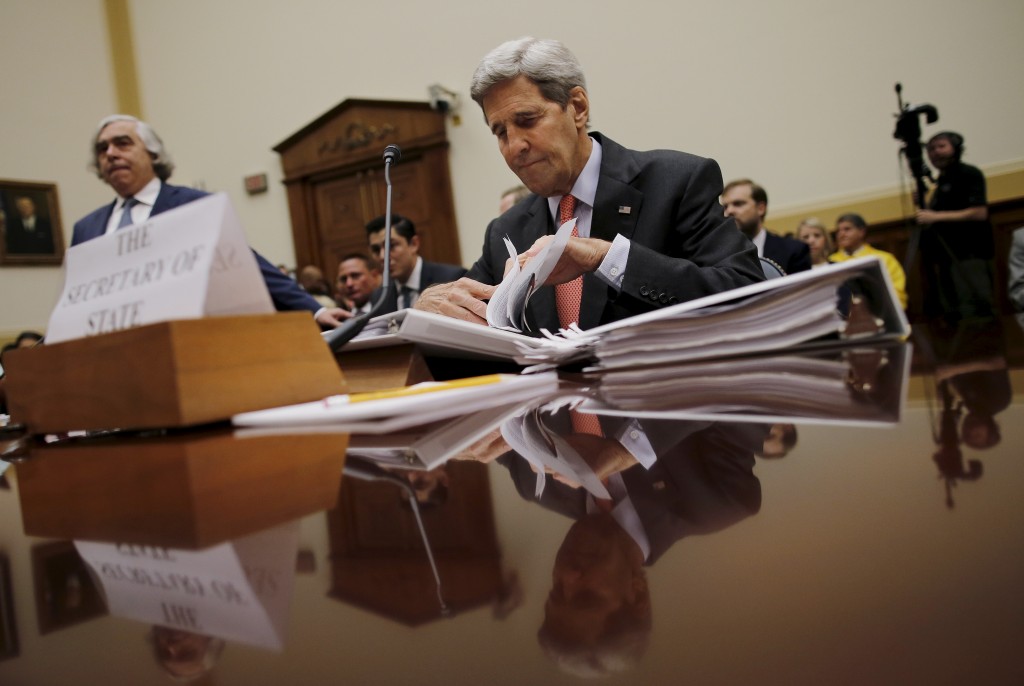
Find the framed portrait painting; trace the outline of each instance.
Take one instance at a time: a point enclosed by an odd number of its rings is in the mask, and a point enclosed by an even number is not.
[[[61,265],[65,248],[56,184],[6,180],[0,179],[0,265]]]

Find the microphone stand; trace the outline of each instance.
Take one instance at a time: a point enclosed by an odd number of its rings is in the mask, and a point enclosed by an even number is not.
[[[397,145],[391,144],[384,149],[386,192],[385,230],[385,240],[383,254],[383,265],[382,290],[379,298],[369,311],[351,318],[338,327],[323,334],[323,338],[332,352],[336,353],[347,343],[361,332],[370,319],[378,315],[389,297],[392,286],[390,275],[391,222],[392,206],[392,186],[389,173],[391,164],[401,160],[401,150]]]
[[[379,466],[367,460],[353,456],[347,458],[343,469],[343,475],[368,481],[380,480],[395,484],[406,493],[418,527],[420,534],[435,581],[441,616],[450,617],[454,615],[453,611],[446,603],[443,597],[441,581],[429,541],[421,517],[419,505],[415,492],[411,485],[400,477],[390,473]]]

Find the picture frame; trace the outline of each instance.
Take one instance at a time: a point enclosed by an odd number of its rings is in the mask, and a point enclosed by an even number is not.
[[[0,266],[60,265],[63,261],[65,246],[56,184],[0,179]]]
[[[0,555],[0,661],[19,656],[19,645],[13,599],[12,586],[9,561],[6,555]]]
[[[107,611],[105,600],[88,566],[80,556],[73,543],[67,540],[33,546],[31,553],[37,616],[40,636],[106,615]]]

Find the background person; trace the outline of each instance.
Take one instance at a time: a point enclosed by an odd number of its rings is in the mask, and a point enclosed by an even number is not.
[[[780,236],[766,229],[765,222],[768,200],[765,189],[749,179],[740,179],[731,182],[725,186],[721,198],[725,215],[734,219],[741,232],[755,244],[759,256],[768,258],[782,267],[787,275],[811,269],[811,261],[808,247],[800,241],[787,236]]]
[[[116,114],[102,119],[93,138],[91,167],[102,180],[113,188],[118,195],[114,202],[99,208],[74,224],[71,246],[114,232],[119,228],[144,221],[150,217],[206,196],[203,191],[166,184],[175,166],[157,133],[146,123],[128,115]],[[276,310],[308,310],[323,328],[336,327],[347,314],[342,309],[323,307],[292,280],[259,254],[253,252]]]
[[[906,291],[906,279],[904,271],[898,259],[890,253],[875,248],[866,242],[867,225],[863,217],[855,213],[842,214],[837,220],[836,229],[836,241],[839,249],[828,258],[833,262],[840,262],[859,257],[873,255],[880,258],[889,275],[902,308],[906,309],[908,301]]]
[[[815,217],[809,217],[801,222],[796,231],[797,239],[802,241],[808,245],[812,268],[819,268],[830,264],[828,257],[835,251],[829,233],[822,222]]]

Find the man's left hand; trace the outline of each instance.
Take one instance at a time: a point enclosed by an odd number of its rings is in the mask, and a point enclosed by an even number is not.
[[[569,282],[583,274],[596,271],[606,256],[611,247],[611,243],[600,239],[573,237],[568,242],[554,269],[546,280],[544,285],[552,285]],[[548,235],[540,238],[525,252],[519,255],[519,261],[521,267],[536,256],[555,236]]]

